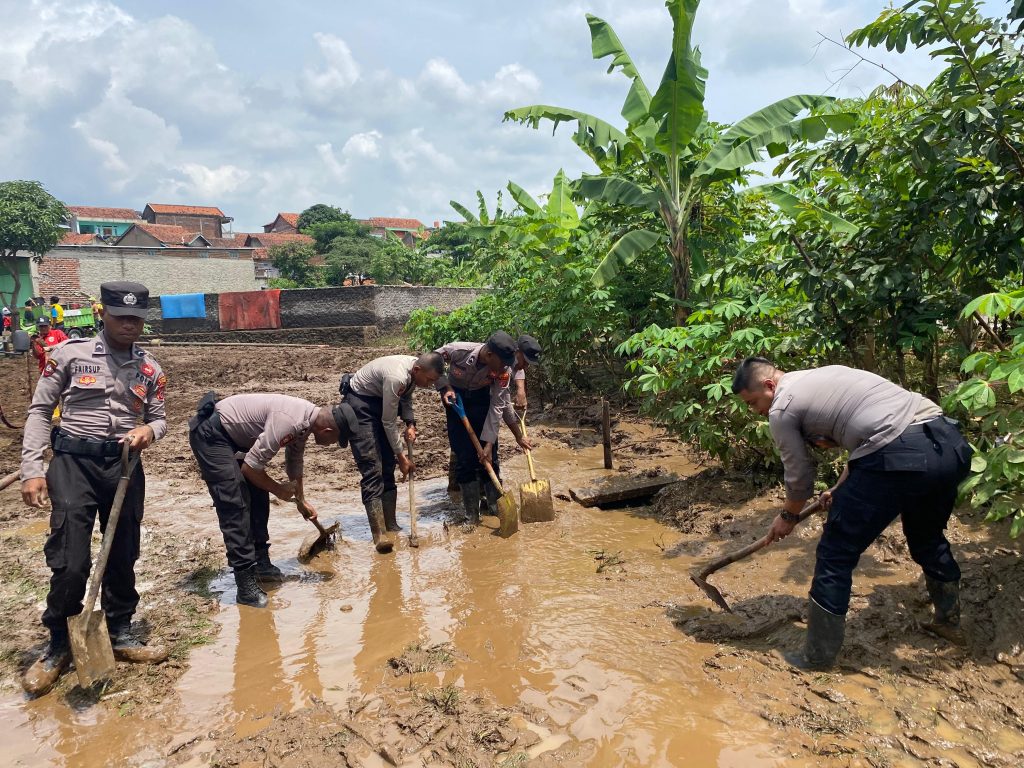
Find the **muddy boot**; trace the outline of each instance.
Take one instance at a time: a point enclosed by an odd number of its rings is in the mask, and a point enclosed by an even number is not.
[[[454,496],[461,496],[461,487],[457,481],[456,477],[457,463],[457,458],[454,452],[450,452],[447,493],[454,500]]]
[[[261,608],[266,607],[267,603],[266,593],[260,588],[257,578],[257,566],[253,565],[234,572],[237,589],[236,600],[238,604]]]
[[[782,655],[790,665],[802,670],[809,671],[825,670],[832,667],[843,643],[845,632],[845,615],[834,614],[821,607],[813,599],[809,599],[808,625],[804,649],[799,652],[789,652]]]
[[[398,493],[397,488],[383,492],[381,499],[386,532],[399,532],[403,530],[397,521],[397,497]]]
[[[119,660],[132,663],[151,664],[161,663],[167,659],[169,654],[166,648],[161,645],[147,645],[133,635],[129,625],[121,627],[109,627],[108,629],[115,658]]]
[[[471,525],[478,525],[480,521],[480,504],[481,500],[480,487],[478,482],[475,481],[461,484],[461,489],[462,499],[467,518],[467,522]]]
[[[260,583],[280,583],[285,581],[286,577],[283,571],[271,562],[268,550],[257,551],[256,558],[256,576]]]
[[[393,548],[393,543],[386,531],[382,500],[378,497],[365,504],[366,511],[373,540],[377,552],[383,554],[391,552]]]
[[[484,486],[484,493],[486,501],[486,509],[488,515],[499,517],[498,504],[501,495],[495,486],[491,482],[487,482]]]
[[[51,632],[50,642],[43,654],[23,675],[22,684],[25,691],[30,695],[37,696],[47,693],[55,684],[61,675],[67,668],[71,661],[71,654],[69,642],[66,632]]]
[[[960,625],[960,588],[959,581],[951,582],[942,582],[926,576],[926,586],[934,606],[934,618],[932,622],[922,624],[923,628],[957,645],[966,645],[966,640]]]

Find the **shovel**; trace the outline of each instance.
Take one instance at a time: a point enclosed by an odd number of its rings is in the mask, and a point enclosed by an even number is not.
[[[417,530],[417,513],[415,501],[414,472],[410,472],[407,480],[408,486],[409,507],[410,521],[410,532],[408,540],[409,547],[418,548],[419,544]],[[407,454],[410,462],[413,461],[412,443],[406,439]]]
[[[5,489],[20,479],[20,471],[15,471],[3,477],[0,481],[0,490]]]
[[[331,545],[331,539],[338,531],[340,527],[340,522],[336,521],[325,529],[317,519],[310,520],[318,531],[308,535],[303,541],[298,552],[297,558],[300,563],[307,563],[317,554],[325,548]]]
[[[505,492],[489,461],[482,462],[491,481],[500,494],[497,504],[499,523],[498,534],[506,539],[518,531],[518,515],[514,497],[510,494]],[[472,444],[478,454],[482,452],[482,448],[476,435],[468,419],[461,397],[457,395],[456,402],[451,405],[460,418],[469,435]]]
[[[108,518],[99,553],[90,579],[89,588],[82,613],[67,618],[70,645],[80,685],[85,688],[97,681],[109,678],[116,666],[103,610],[94,610],[114,538],[129,479],[140,457],[129,458],[131,443],[126,441],[122,448],[121,468],[122,472]]]
[[[768,534],[744,548],[716,559],[698,571],[692,572],[690,578],[714,603],[726,611],[732,613],[731,608],[720,591],[706,580],[710,575],[730,564],[745,558],[766,547],[769,543]],[[805,506],[798,516],[798,524],[821,508],[821,497]]]
[[[526,453],[531,481],[520,486],[521,501],[520,518],[523,523],[543,522],[554,521],[555,515],[549,480],[537,480],[531,451],[526,451]],[[526,437],[525,408],[520,417],[520,423],[524,438]]]

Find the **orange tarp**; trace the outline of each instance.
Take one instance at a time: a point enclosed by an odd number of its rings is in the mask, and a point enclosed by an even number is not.
[[[220,330],[252,330],[280,328],[280,289],[225,293],[218,294]]]

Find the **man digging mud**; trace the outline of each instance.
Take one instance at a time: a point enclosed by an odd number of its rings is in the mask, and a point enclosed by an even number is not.
[[[271,562],[269,555],[269,493],[284,501],[294,501],[305,519],[316,519],[317,512],[303,497],[303,455],[309,435],[313,434],[317,444],[326,446],[346,440],[350,432],[349,423],[341,409],[321,407],[302,399],[279,394],[239,394],[217,401],[212,391],[201,399],[195,415],[189,421],[189,442],[214,502],[226,549],[228,562],[234,573],[239,604],[262,608],[267,605],[267,596],[260,584],[284,581],[284,573]],[[288,480],[282,483],[270,477],[264,469],[281,448],[285,448],[285,464]]]
[[[81,613],[90,567],[92,529],[97,516],[105,529],[121,474],[122,447],[126,441],[133,452],[140,452],[165,435],[164,374],[148,352],[135,344],[141,334],[148,305],[148,288],[135,282],[112,282],[101,285],[106,329],[94,338],[69,340],[49,352],[26,419],[21,471],[23,499],[27,505],[42,508],[51,503],[50,532],[43,550],[52,573],[43,621],[51,636],[46,652],[25,673],[22,686],[33,696],[47,692],[71,662],[67,618]],[[140,599],[135,587],[134,565],[140,553],[140,524],[143,517],[145,484],[141,461],[130,476],[102,584],[101,602],[116,659],[151,664],[167,659],[165,648],[145,645],[131,634],[131,620]],[[48,443],[54,454],[44,477],[43,455]],[[51,433],[51,415],[61,405],[60,426]]]
[[[397,522],[397,488],[395,480],[395,464],[405,477],[416,468],[405,454],[403,439],[414,442],[416,435],[412,396],[415,387],[432,388],[443,373],[444,361],[440,354],[431,352],[419,357],[396,355],[379,358],[365,365],[354,374],[343,374],[339,389],[344,402],[352,408],[359,426],[351,441],[351,449],[361,476],[360,484],[362,501],[365,507],[374,544],[378,552],[385,553],[392,551],[393,545],[389,534],[402,530]],[[400,435],[398,424],[399,417],[406,427]]]
[[[462,491],[462,498],[468,521],[474,525],[479,523],[480,513],[481,481],[490,514],[497,515],[498,491],[483,473],[483,464],[489,463],[500,478],[497,442],[501,419],[505,421],[522,450],[530,450],[532,446],[523,436],[511,401],[509,389],[513,374],[512,366],[516,363],[517,343],[506,333],[498,330],[484,344],[460,342],[451,343],[436,350],[448,365],[447,376],[438,381],[437,386],[446,405],[454,404],[457,396],[461,396],[470,423],[481,443],[481,451],[477,452],[463,424],[452,408],[447,408],[447,429],[450,446],[457,459],[456,479]]]
[[[863,551],[900,515],[910,554],[922,568],[936,615],[926,628],[950,640],[960,641],[960,570],[943,532],[954,507],[958,486],[969,471],[971,450],[953,421],[945,417],[937,404],[872,373],[837,365],[785,373],[763,358],[750,356],[737,367],[731,389],[755,412],[766,417],[784,465],[786,502],[769,529],[770,541],[782,540],[793,531],[798,513],[813,493],[815,474],[805,442],[842,447],[851,452],[839,486],[821,496],[828,514],[817,549],[815,570],[809,597],[807,634],[803,652],[785,654],[787,661],[798,668],[817,670],[831,667],[842,645],[852,583],[852,574]]]

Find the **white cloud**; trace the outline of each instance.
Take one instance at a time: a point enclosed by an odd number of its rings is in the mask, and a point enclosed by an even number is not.
[[[343,147],[343,154],[352,157],[357,157],[378,158],[380,153],[379,145],[384,136],[378,130],[372,130],[368,132],[355,134],[348,139]]]
[[[234,165],[226,164],[212,169],[200,163],[190,163],[183,164],[180,169],[188,180],[188,189],[206,199],[213,199],[234,193],[249,180],[251,174],[247,171]]]
[[[338,97],[340,93],[348,90],[360,80],[360,70],[347,43],[342,39],[332,34],[318,32],[313,35],[325,64],[321,68],[307,67],[304,73],[304,82],[307,94],[319,102],[325,104]]]
[[[467,100],[472,97],[473,92],[453,66],[442,58],[434,58],[427,62],[420,77],[421,82],[429,93],[435,93],[439,92],[443,95],[449,95],[459,100]]]
[[[423,128],[415,128],[407,133],[392,149],[392,156],[400,170],[407,174],[412,173],[419,169],[424,169],[438,171],[449,171],[455,169],[455,163],[453,159],[423,137]]]

